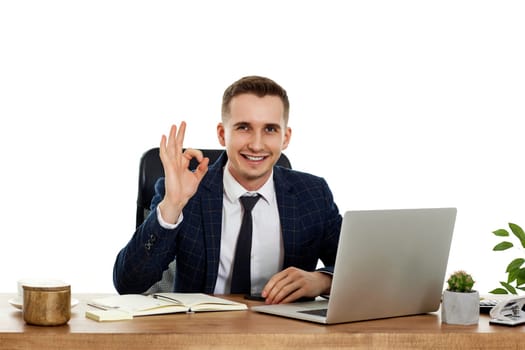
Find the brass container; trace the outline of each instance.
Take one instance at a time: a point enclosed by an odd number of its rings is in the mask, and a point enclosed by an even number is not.
[[[28,286],[23,286],[23,317],[25,322],[32,325],[45,326],[56,326],[65,324],[70,320],[71,314],[71,290],[68,284],[63,286],[44,287]]]

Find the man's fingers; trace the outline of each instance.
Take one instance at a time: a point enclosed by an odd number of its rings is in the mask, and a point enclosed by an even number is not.
[[[286,303],[294,301],[302,297],[313,297],[329,291],[331,283],[331,276],[320,272],[308,272],[294,267],[290,267],[272,276],[263,289],[262,294],[267,304]]]
[[[171,127],[168,136],[162,135],[160,146],[160,153],[161,159],[167,156],[172,157],[177,157],[182,153],[186,127],[186,122],[183,121],[178,128],[174,123]],[[188,158],[191,160],[191,157]],[[202,154],[200,157],[202,158]]]
[[[275,303],[287,303],[295,301],[300,298],[304,296],[304,291],[301,290],[301,288],[297,288],[299,289],[296,289],[292,292],[286,295],[286,297],[281,300],[275,300]]]
[[[162,135],[161,140],[159,146],[159,155],[162,162],[164,163],[165,159],[167,155],[167,137],[164,135]]]
[[[199,180],[205,175],[208,169],[209,159],[208,157],[204,157],[202,151],[195,149],[189,148],[184,151],[183,155],[186,160],[187,160],[188,164],[188,166],[192,158],[194,158],[197,160],[198,164],[197,168],[195,169],[194,173],[198,176]]]
[[[264,288],[262,294],[266,299],[266,303],[271,304],[277,303],[285,297],[288,293],[283,289],[293,281],[289,276],[289,271],[290,270],[286,269],[274,275],[268,282]]]
[[[182,152],[183,147],[183,143],[185,135],[186,126],[186,122],[182,121],[179,128],[177,133],[176,134],[176,139],[175,148],[178,153]]]
[[[262,296],[266,298],[271,297],[272,297],[272,291],[275,287],[277,283],[278,282],[283,279],[286,278],[287,274],[286,270],[284,270],[277,273],[273,276],[269,280],[264,287],[262,292]]]
[[[187,148],[183,153],[183,155],[189,162],[192,158],[196,158],[197,162],[200,163],[201,163],[204,157],[202,151],[201,151],[197,149]]]
[[[172,125],[170,129],[170,132],[167,141],[166,148],[167,152],[172,153],[170,152],[174,151],[174,145],[176,144],[177,132],[177,127],[176,125]]]
[[[297,284],[292,281],[288,281],[282,285],[277,284],[271,294],[275,293],[273,297],[268,302],[272,304],[277,304],[282,302],[286,302],[286,300],[292,301],[300,297],[302,295],[299,295],[294,299],[295,294],[300,294],[300,288]]]
[[[177,155],[182,153],[184,137],[185,137],[186,124],[183,120],[180,125],[178,129],[174,123],[171,127],[167,140],[167,144],[164,135],[163,136],[161,144],[165,147],[165,149],[170,156]]]
[[[199,180],[199,181],[203,178],[207,171],[208,170],[209,158],[206,157],[202,159],[198,166],[195,170],[195,174],[198,176]]]

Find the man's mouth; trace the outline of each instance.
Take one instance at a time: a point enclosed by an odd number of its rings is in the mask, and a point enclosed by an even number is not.
[[[242,156],[251,161],[260,161],[264,159],[266,157],[262,156],[256,156],[244,155]]]

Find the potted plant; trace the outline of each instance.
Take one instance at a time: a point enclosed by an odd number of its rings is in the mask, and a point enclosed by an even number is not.
[[[514,259],[508,264],[506,269],[507,277],[507,281],[500,281],[501,287],[493,289],[490,293],[495,294],[512,294],[516,295],[518,294],[517,290],[525,291],[525,266],[524,268],[525,259],[520,257]],[[493,249],[495,251],[503,251],[517,247],[506,237],[510,237],[509,231],[505,229],[500,229],[493,231],[493,234],[499,237],[503,237],[503,241],[495,245]],[[520,244],[521,248],[525,249],[525,234],[522,228],[518,225],[510,223],[508,225],[511,231]]]
[[[442,322],[450,324],[468,325],[477,324],[479,320],[479,292],[472,290],[472,289],[475,282],[470,274],[469,274],[462,270],[452,273],[447,281],[448,287],[443,294],[441,313]]]

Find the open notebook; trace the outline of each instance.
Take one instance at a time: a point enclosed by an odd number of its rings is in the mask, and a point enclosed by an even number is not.
[[[85,317],[98,321],[113,321],[118,320],[131,319],[136,316],[143,316],[172,313],[191,312],[247,310],[247,305],[222,298],[200,293],[157,293],[152,295],[130,294],[118,295],[94,299],[87,303],[91,308],[86,311]]]
[[[347,322],[417,314],[437,311],[441,298],[456,215],[456,208],[426,208],[420,209],[376,210],[364,211],[349,211],[344,214],[329,300],[322,300],[284,304],[253,306],[251,310],[326,324]]]

